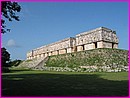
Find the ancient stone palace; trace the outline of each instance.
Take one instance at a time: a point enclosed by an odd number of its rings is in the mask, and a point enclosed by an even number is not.
[[[39,58],[55,55],[69,53],[81,51],[93,49],[100,48],[118,48],[118,39],[116,35],[116,32],[110,29],[104,27],[100,27],[90,31],[84,32],[81,33],[76,35],[76,37],[72,37],[61,40],[44,46],[42,46],[38,48],[34,49],[27,53],[27,58],[28,60],[36,58]]]

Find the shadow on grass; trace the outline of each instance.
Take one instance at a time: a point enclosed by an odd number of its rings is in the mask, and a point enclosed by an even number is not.
[[[12,70],[11,68],[10,73],[20,72],[25,71],[33,71],[30,69],[18,69]]]
[[[2,78],[2,96],[128,96],[128,81],[126,80],[120,81],[116,81],[108,80],[101,78],[99,74],[60,74],[40,73],[34,74],[21,74],[3,75]]]

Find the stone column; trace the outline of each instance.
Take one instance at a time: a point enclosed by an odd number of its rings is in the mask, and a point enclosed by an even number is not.
[[[67,53],[72,53],[72,48],[70,47],[71,48],[67,48]]]
[[[77,51],[83,51],[83,46],[77,46]]]
[[[42,52],[41,57],[43,57],[43,53]]]
[[[103,48],[103,41],[99,41],[101,42],[97,42],[97,48]]]
[[[54,52],[53,50],[52,55],[55,55],[55,51]]]
[[[48,53],[49,52],[45,53],[45,57],[46,57],[50,54]]]
[[[34,56],[32,56],[32,59],[34,59]]]
[[[85,46],[84,44],[85,50],[89,50],[89,44],[86,44]]]
[[[66,49],[61,49],[60,51],[59,49],[59,54],[63,54],[67,53]]]
[[[115,43],[113,46],[113,48],[118,48],[118,44]]]
[[[53,55],[52,54],[52,52],[49,52],[49,56]]]
[[[45,57],[47,57],[47,53],[45,53]]]
[[[39,58],[39,54],[37,54],[37,58]]]
[[[34,56],[34,60],[36,57],[37,56]]]

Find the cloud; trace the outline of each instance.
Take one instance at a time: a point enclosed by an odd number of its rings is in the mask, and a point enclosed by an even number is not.
[[[13,39],[10,39],[7,43],[7,45],[5,46],[10,47],[19,47],[21,46],[17,45]]]

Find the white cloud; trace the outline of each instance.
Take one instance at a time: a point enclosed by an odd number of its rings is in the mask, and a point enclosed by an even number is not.
[[[7,43],[7,45],[5,46],[10,47],[19,47],[21,46],[17,45],[13,39],[10,39]]]

